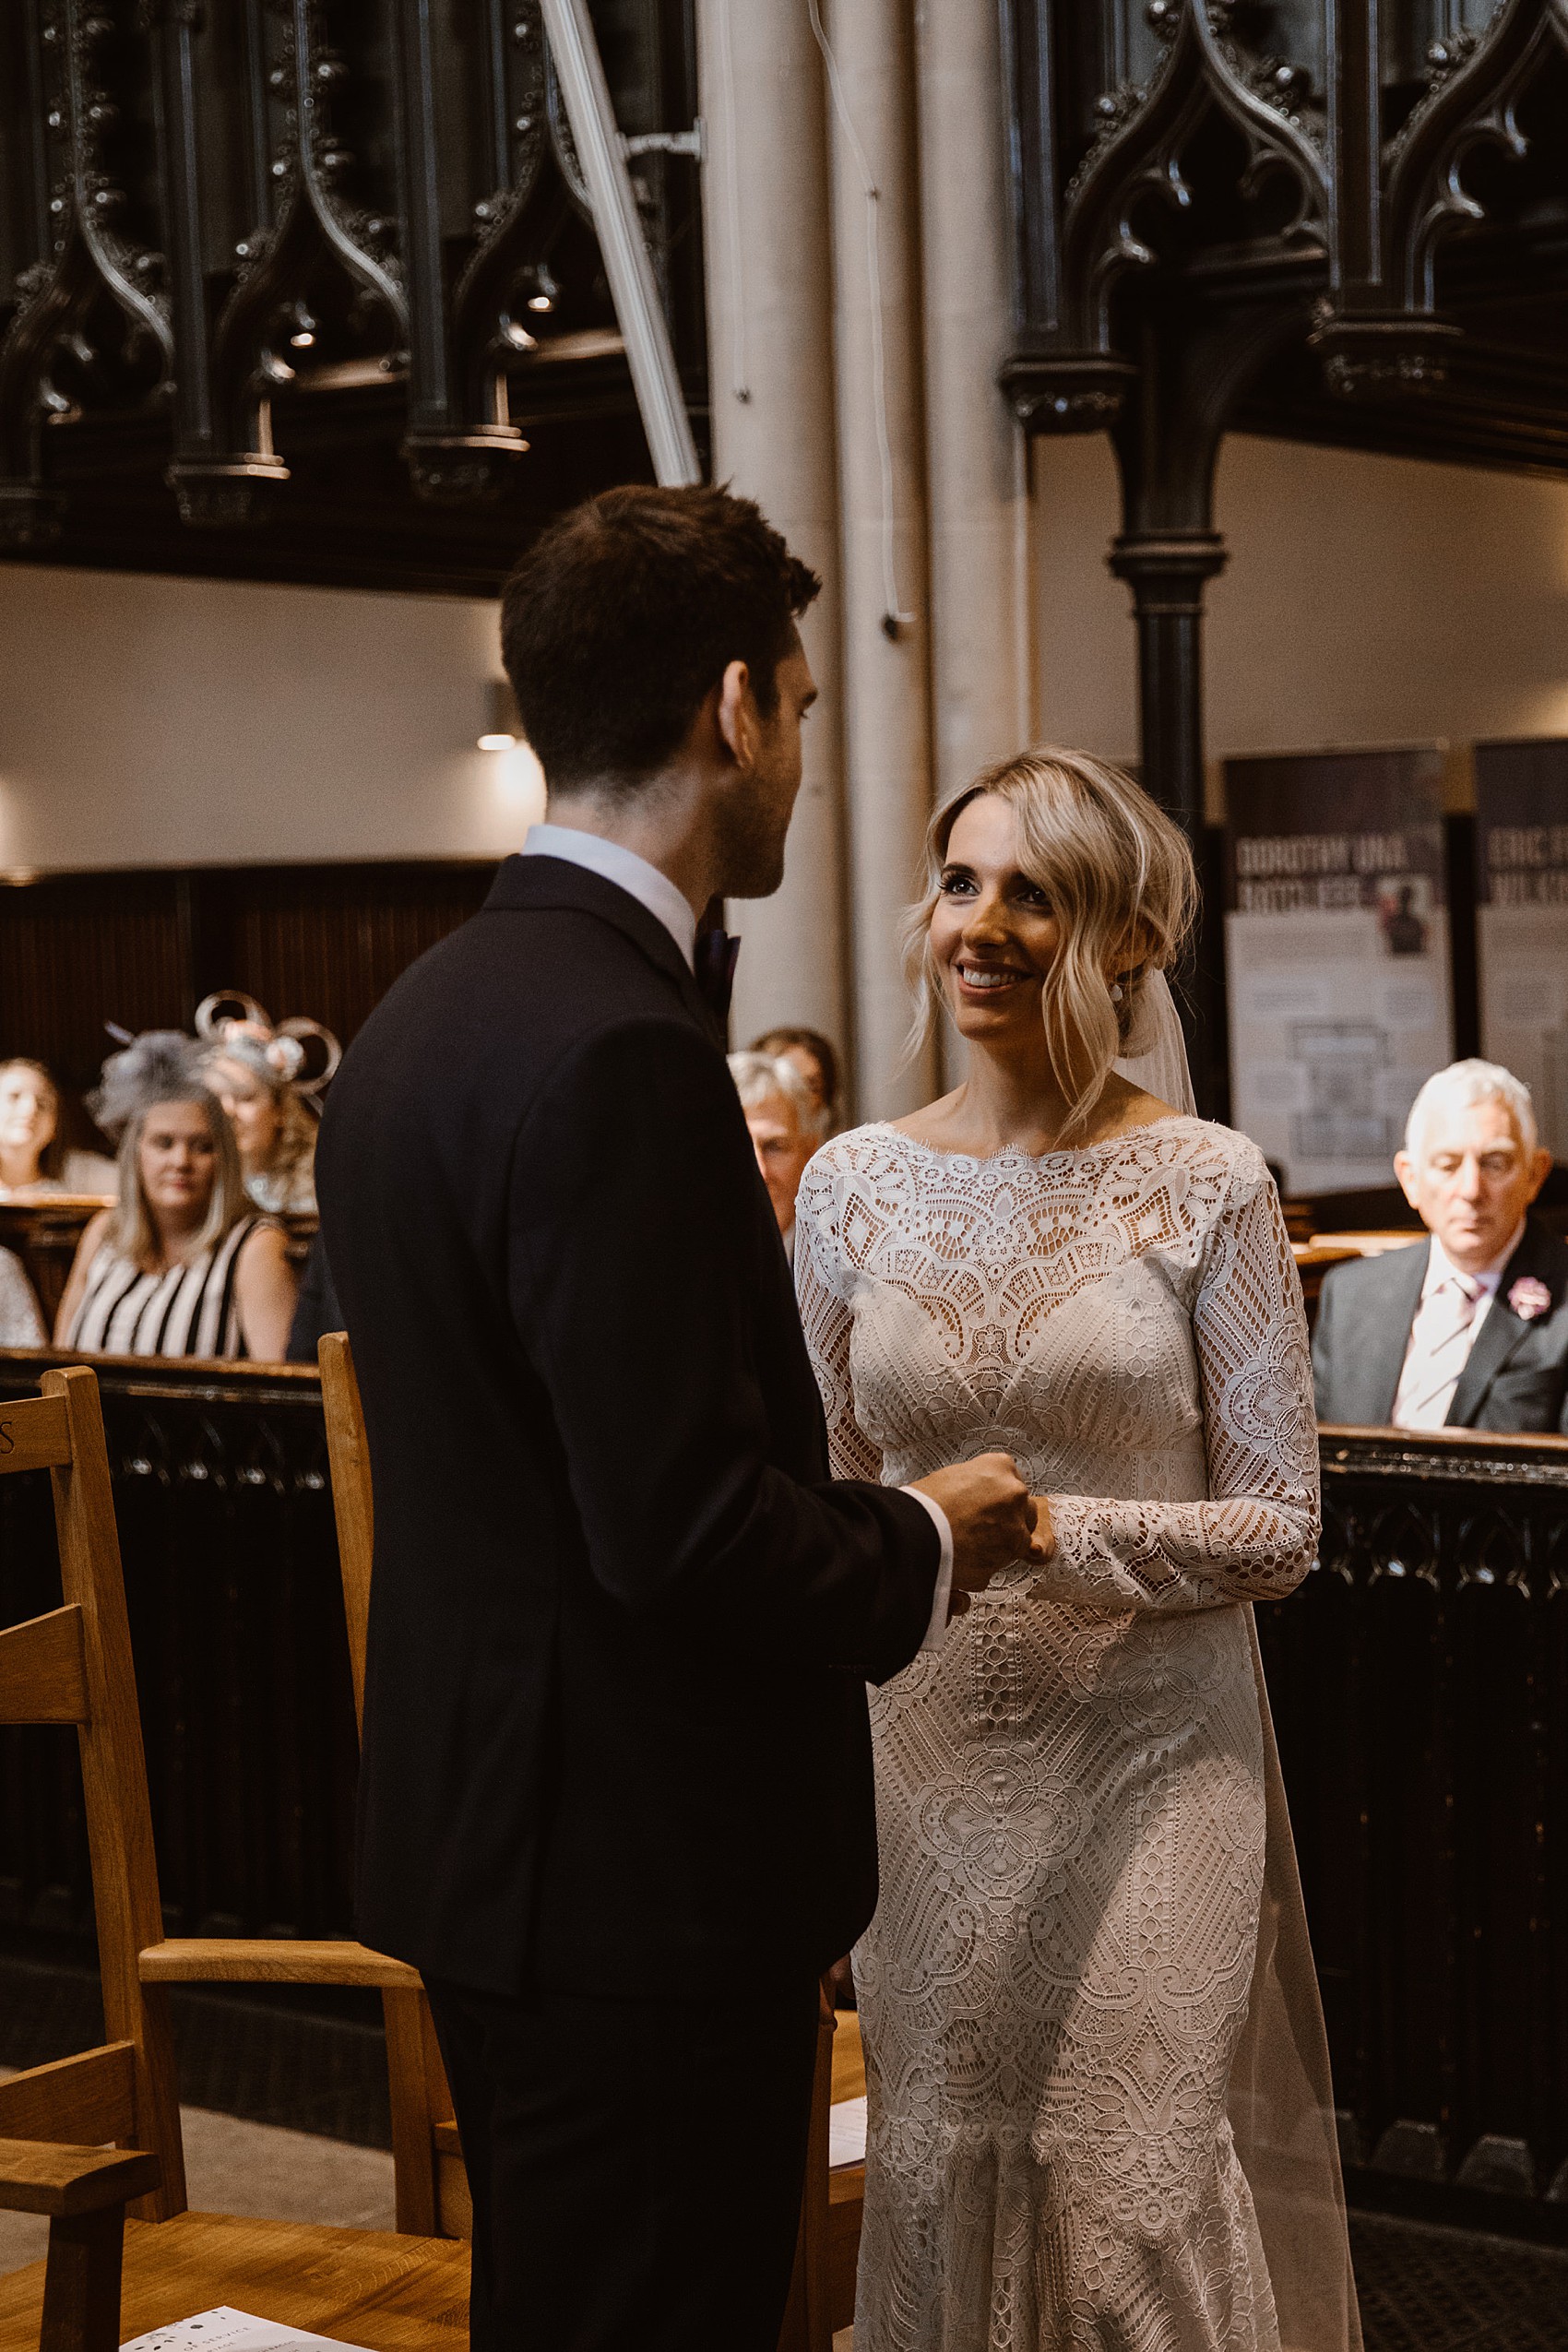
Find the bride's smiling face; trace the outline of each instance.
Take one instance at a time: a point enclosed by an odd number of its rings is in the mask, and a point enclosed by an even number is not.
[[[1016,1037],[1041,1037],[1041,990],[1061,942],[1059,923],[1047,895],[1019,866],[1016,822],[1009,802],[983,793],[964,807],[952,826],[930,930],[931,950],[956,1025],[964,1038],[998,1046]]]

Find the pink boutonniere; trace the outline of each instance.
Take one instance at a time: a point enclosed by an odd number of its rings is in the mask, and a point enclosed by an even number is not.
[[[1547,1313],[1551,1305],[1551,1294],[1547,1285],[1537,1277],[1522,1277],[1512,1285],[1507,1295],[1507,1304],[1522,1321],[1530,1322]]]

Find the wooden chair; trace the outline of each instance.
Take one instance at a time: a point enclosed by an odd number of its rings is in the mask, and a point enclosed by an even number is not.
[[[399,2183],[421,2217],[410,2225],[445,2237],[467,2239],[471,2233],[471,2204],[449,2089],[422,1987],[411,1970],[412,1988],[383,1991],[395,2153]],[[347,1333],[324,1335],[317,1347],[356,1717],[362,1732],[364,1680],[374,1547],[374,1507],[369,1456],[357,1376]]]
[[[187,2205],[167,1986],[204,1980],[356,1984],[418,1998],[416,1973],[354,1942],[169,1939],[163,1933],[135,1681],[97,1381],[89,1368],[45,1372],[42,1396],[0,1408],[0,1474],[47,1468],[52,1475],[64,1605],[33,1621],[0,1632],[0,1721],[77,1726],[108,2036],[101,2048],[30,2070],[0,2085],[0,2205],[51,2215],[48,2261],[0,2280],[0,2352],[112,2352],[120,2341],[218,2303],[247,2308],[291,2326],[346,2335],[380,2352],[425,2352],[434,2334],[460,2334],[466,2324],[466,2264],[459,2250],[435,2239],[190,2214]]]
[[[806,2184],[790,2299],[778,2352],[829,2352],[833,2332],[852,2319],[860,2205],[850,2208],[845,2182],[836,2190],[828,2166],[828,2109],[831,2099],[859,2095],[834,2087],[835,2014],[825,1993],[816,2059]],[[374,1501],[362,1411],[350,1344],[346,1332],[323,1336],[318,1353],[356,1705],[362,1726],[362,1696],[374,1546]],[[471,2215],[448,2086],[422,1999],[421,2002],[428,2143],[435,2150],[438,2227],[466,2235]],[[403,2053],[392,2049],[392,1994],[386,1994],[389,2061],[396,2101],[400,2079],[412,2140],[420,2085],[412,2025]],[[853,2049],[850,2074],[859,2054],[858,2028],[851,2027]]]

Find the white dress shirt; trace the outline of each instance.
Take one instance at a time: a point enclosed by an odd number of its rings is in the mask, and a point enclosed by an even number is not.
[[[618,842],[569,826],[544,822],[529,827],[519,854],[550,856],[591,871],[624,890],[659,921],[675,942],[689,968],[695,968],[696,916],[683,895],[666,874],[636,853]]]
[[[1525,1231],[1523,1220],[1493,1261],[1471,1276],[1462,1276],[1434,1234],[1431,1237],[1427,1267],[1411,1327],[1390,1419],[1396,1427],[1430,1431],[1443,1428],[1460,1376],[1500,1286],[1502,1277]],[[1457,1293],[1474,1304],[1462,1308]]]
[[[546,822],[529,827],[519,854],[553,857],[595,873],[625,891],[659,921],[674,940],[689,968],[695,968],[696,916],[685,897],[669,877],[645,859],[618,842],[572,827]],[[942,1548],[933,1606],[921,1648],[939,1647],[947,1625],[954,1561],[952,1530],[945,1513],[928,1496],[912,1487],[903,1489],[921,1503],[936,1527]]]

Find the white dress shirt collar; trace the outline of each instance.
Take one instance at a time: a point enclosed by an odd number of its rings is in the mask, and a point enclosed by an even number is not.
[[[1469,1277],[1475,1283],[1481,1297],[1489,1303],[1494,1298],[1507,1265],[1524,1236],[1526,1222],[1522,1219],[1503,1249],[1491,1263]],[[1431,1234],[1429,1257],[1420,1295],[1423,1300],[1457,1272],[1436,1235]]]
[[[546,822],[530,826],[519,854],[553,857],[598,874],[631,896],[668,931],[690,969],[695,967],[696,918],[688,901],[669,877],[639,855],[617,842],[573,827]]]

